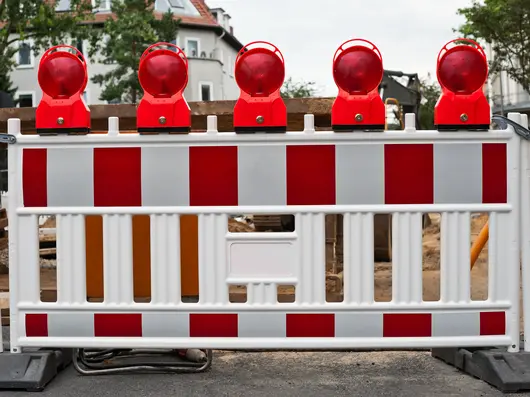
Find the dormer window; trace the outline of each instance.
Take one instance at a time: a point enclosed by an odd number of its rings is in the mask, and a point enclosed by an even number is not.
[[[200,17],[201,15],[197,9],[190,0],[155,0],[155,10],[164,13],[169,11],[177,15],[187,15]]]
[[[94,12],[107,12],[111,10],[111,0],[92,0],[92,4]]]
[[[169,5],[173,8],[179,8],[183,9],[184,7],[183,1],[181,0],[168,0]]]

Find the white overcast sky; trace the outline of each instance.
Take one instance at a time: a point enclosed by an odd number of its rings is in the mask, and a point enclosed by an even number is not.
[[[470,5],[470,0],[264,0],[205,0],[210,7],[221,7],[230,15],[235,36],[244,44],[258,40],[268,41],[276,45],[285,57],[287,77],[291,76],[296,80],[316,81],[321,96],[334,96],[338,93],[332,75],[332,56],[342,42],[355,37],[372,41],[382,51],[384,68],[418,74],[425,78],[429,72],[435,80],[436,57],[443,45],[456,37],[452,30],[460,25],[464,20],[456,14],[457,9]]]

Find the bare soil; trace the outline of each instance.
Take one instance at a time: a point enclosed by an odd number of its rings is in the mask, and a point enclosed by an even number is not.
[[[56,220],[55,216],[51,216],[39,227],[44,228],[55,228],[56,226]]]
[[[423,243],[423,299],[426,301],[438,301],[440,298],[440,214],[430,214],[432,224],[424,230]],[[471,296],[473,300],[486,300],[488,292],[488,249],[487,244],[484,248],[471,271]],[[392,293],[392,263],[375,263],[375,301],[390,301]],[[471,244],[473,243],[488,220],[487,214],[478,214],[471,221]]]

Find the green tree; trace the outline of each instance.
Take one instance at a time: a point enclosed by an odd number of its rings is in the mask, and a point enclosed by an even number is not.
[[[439,84],[436,82],[431,82],[430,74],[427,79],[420,80],[421,94],[422,98],[419,110],[419,121],[422,129],[434,129],[434,109],[437,102],[441,94],[441,90]]]
[[[158,42],[175,42],[180,21],[169,11],[159,17],[153,13],[155,0],[113,0],[111,10],[116,17],[105,20],[103,31],[108,40],[93,42],[91,47],[90,56],[94,58],[97,52],[102,56],[102,63],[115,64],[111,71],[93,76],[91,81],[104,87],[99,99],[108,101],[136,103],[140,100],[143,94],[138,78],[138,71],[140,58],[143,52],[151,45]]]
[[[69,9],[64,12],[56,12],[55,2],[44,0],[0,0],[0,91],[5,91],[12,95],[17,89],[13,84],[10,75],[17,63],[16,57],[20,41],[31,40],[33,53],[37,54],[54,45],[65,44],[65,37],[85,38],[94,33],[90,24],[81,24],[82,21],[86,22],[93,18],[91,1],[81,0],[71,0]]]
[[[289,77],[284,83],[281,89],[281,97],[286,99],[291,98],[298,98],[311,97],[315,95],[316,91],[315,82],[307,82],[303,81],[301,82],[297,82],[293,81],[292,77]]]
[[[530,0],[473,0],[471,6],[459,9],[457,13],[465,18],[465,23],[456,30],[465,37],[485,42],[491,44],[495,54],[494,59],[490,64],[492,73],[504,70],[530,94]]]

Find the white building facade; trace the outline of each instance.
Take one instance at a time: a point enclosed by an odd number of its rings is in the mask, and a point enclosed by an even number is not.
[[[203,0],[156,0],[155,11],[162,13],[170,9],[181,22],[177,36],[173,42],[183,49],[189,60],[189,80],[184,94],[187,101],[234,100],[238,98],[240,92],[234,77],[234,65],[237,54],[243,46],[235,37],[230,22],[230,16],[222,9],[209,9]],[[15,96],[19,101],[18,107],[36,107],[42,96],[37,77],[40,54],[35,55],[31,49],[32,41],[26,42],[16,42],[19,51],[15,54],[17,65],[11,76],[13,84],[17,89]],[[86,57],[89,79],[84,96],[88,105],[108,103],[99,99],[103,87],[90,81],[92,76],[110,71],[115,65],[91,62],[87,55],[89,42],[65,39],[65,43],[77,47]],[[95,12],[95,23],[103,26],[103,21],[111,15],[110,8],[112,0],[102,0],[99,7]],[[70,6],[69,0],[59,0],[57,7],[58,12],[68,10]]]
[[[530,94],[524,90],[522,86],[510,77],[506,71],[503,71],[499,73],[490,73],[488,85],[488,94],[493,114],[503,114],[505,115],[510,112],[530,113]],[[490,44],[485,45],[485,46],[489,60],[493,60],[495,55]]]

